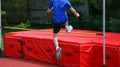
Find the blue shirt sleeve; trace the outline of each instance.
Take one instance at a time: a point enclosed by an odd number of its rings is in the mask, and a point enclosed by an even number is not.
[[[48,8],[50,8],[50,10],[53,6],[53,0],[50,0],[50,4],[49,2]]]
[[[66,6],[69,8],[72,8],[72,6],[70,2],[68,1],[70,0],[67,0]]]

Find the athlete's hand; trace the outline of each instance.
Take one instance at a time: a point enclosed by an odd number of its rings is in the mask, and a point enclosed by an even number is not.
[[[50,9],[49,7],[47,10],[48,15],[50,12],[51,14],[52,8]]]
[[[76,13],[76,16],[77,18],[81,16],[80,15],[79,13]]]

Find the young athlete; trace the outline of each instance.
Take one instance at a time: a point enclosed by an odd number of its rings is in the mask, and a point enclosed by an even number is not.
[[[50,13],[53,9],[53,25],[54,23],[53,32],[53,41],[56,48],[56,55],[55,56],[56,60],[60,60],[61,58],[61,50],[62,50],[59,46],[58,40],[57,37],[57,33],[60,31],[62,23],[63,24],[65,24],[66,32],[72,32],[70,31],[74,28],[70,25],[68,25],[68,17],[66,12],[66,8],[67,6],[76,17],[79,17],[79,13],[77,13],[75,9],[74,9],[69,1],[70,0],[50,0],[50,4],[49,2],[47,13]]]

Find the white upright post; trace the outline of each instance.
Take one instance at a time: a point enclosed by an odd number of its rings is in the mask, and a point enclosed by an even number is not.
[[[105,26],[105,18],[106,20],[105,13],[105,0],[103,0],[103,67],[106,67],[106,39]]]
[[[1,32],[2,28],[1,23],[1,0],[0,1],[0,57],[2,57],[2,41],[1,37],[2,39],[2,33],[1,35],[2,30]]]

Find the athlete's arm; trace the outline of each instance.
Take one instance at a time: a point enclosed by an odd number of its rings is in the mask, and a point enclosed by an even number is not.
[[[53,0],[50,0],[50,2],[48,6],[47,13],[50,13],[52,11],[53,7]]]
[[[73,14],[77,17],[81,16],[78,14],[80,13],[77,13],[75,9],[74,9],[69,1],[70,0],[67,0],[66,3],[66,4]]]
[[[76,11],[72,6],[70,9],[73,14],[77,17],[79,17],[80,16],[78,12],[76,12]]]

